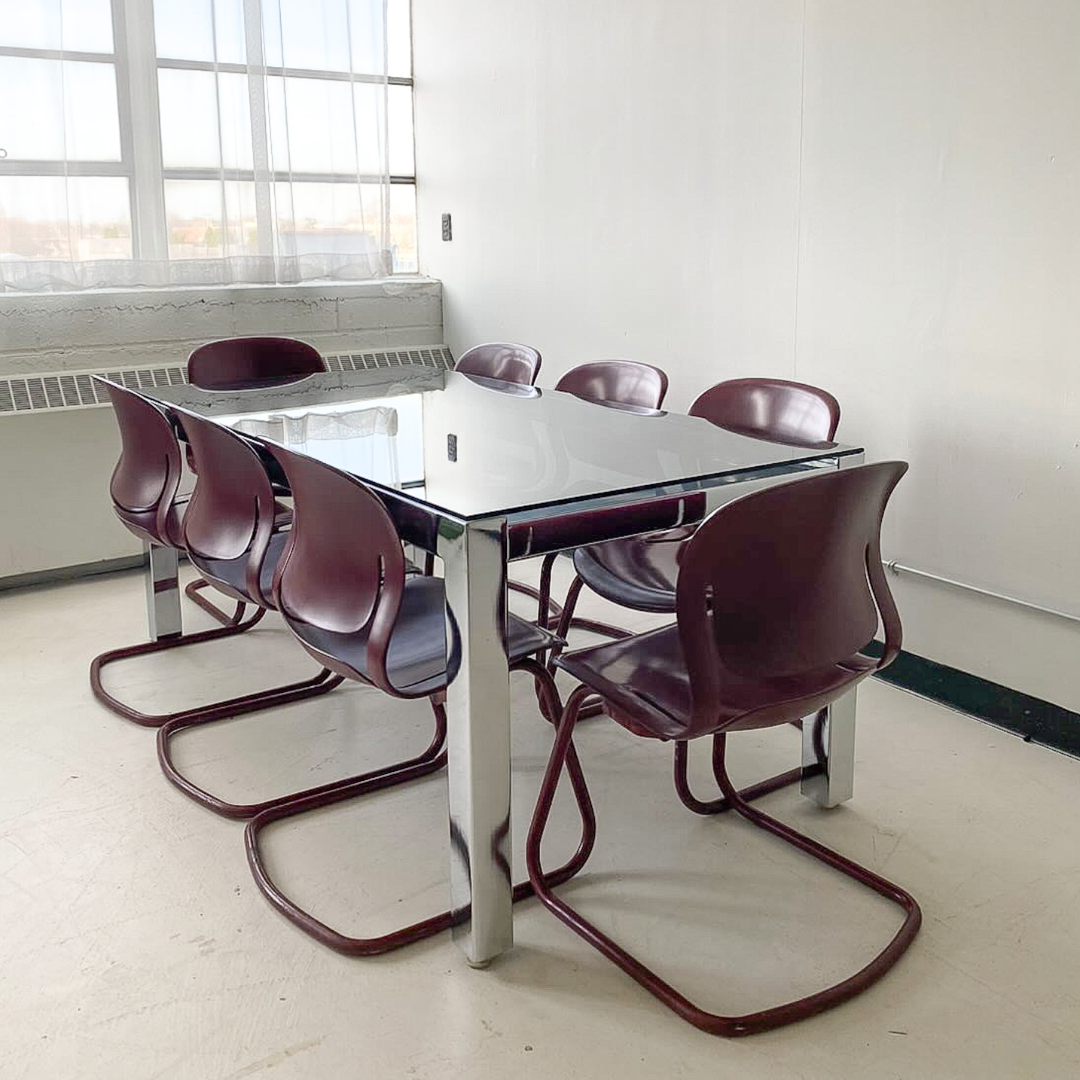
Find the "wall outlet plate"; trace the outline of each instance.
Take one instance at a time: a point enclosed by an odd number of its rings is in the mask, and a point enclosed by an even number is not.
[[[448,460],[452,462],[457,462],[457,435],[452,433],[447,435],[447,450]]]
[[[451,215],[448,213],[443,213],[441,218],[442,228],[442,241],[452,241],[452,228]]]

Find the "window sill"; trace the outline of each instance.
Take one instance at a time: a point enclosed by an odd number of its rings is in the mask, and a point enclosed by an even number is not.
[[[277,284],[251,283],[210,284],[203,286],[180,285],[174,286],[75,290],[19,291],[0,291],[0,310],[29,303],[48,305],[53,303],[68,307],[94,306],[95,301],[107,306],[153,300],[159,298],[172,302],[192,297],[206,297],[217,301],[228,300],[232,295],[244,300],[280,296],[359,296],[363,295],[390,296],[414,291],[420,294],[442,285],[437,280],[420,274],[401,274],[386,278],[352,281],[333,280],[329,279]]]
[[[438,280],[412,275],[357,282],[324,281],[293,284],[150,288],[0,295],[0,376],[184,361],[194,346],[213,339],[257,335],[298,337],[325,353],[442,344],[442,286]]]

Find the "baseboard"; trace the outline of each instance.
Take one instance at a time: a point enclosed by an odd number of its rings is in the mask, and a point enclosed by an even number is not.
[[[147,557],[143,554],[87,563],[0,577],[0,592],[51,585],[76,579],[142,568],[145,564]]]
[[[1080,714],[1046,701],[903,650],[895,661],[877,676],[881,680],[1009,731],[1029,741],[1080,757]],[[876,641],[868,652],[879,656],[882,645]]]

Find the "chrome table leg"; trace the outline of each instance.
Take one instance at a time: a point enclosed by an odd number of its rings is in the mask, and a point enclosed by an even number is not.
[[[824,717],[806,718],[803,723],[803,743],[801,792],[824,807],[835,807],[853,796],[856,705],[856,690],[853,689],[824,710]],[[853,467],[864,463],[865,454],[857,453],[837,458],[837,468]]]
[[[831,808],[852,797],[853,788],[856,702],[857,689],[853,689],[814,717],[804,719],[802,731],[803,739],[801,793],[824,807]]]
[[[181,612],[181,596],[178,578],[178,551],[174,548],[147,543],[145,547],[148,560],[146,578],[148,629],[151,642],[180,635],[182,631]]]
[[[443,560],[448,618],[453,620],[460,643],[460,667],[447,692],[448,749],[448,783],[451,853],[451,906],[454,913],[454,936],[470,964],[481,967],[513,944],[510,856],[510,705],[508,664],[505,642],[506,612],[506,563],[505,522],[499,518],[461,524],[442,522],[437,551]]]

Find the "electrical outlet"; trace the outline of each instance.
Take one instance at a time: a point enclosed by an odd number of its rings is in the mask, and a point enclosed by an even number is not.
[[[452,462],[457,462],[457,435],[452,433],[447,435],[447,448],[448,460]]]
[[[448,213],[444,213],[441,218],[442,226],[442,241],[452,241],[452,230],[451,215]]]

